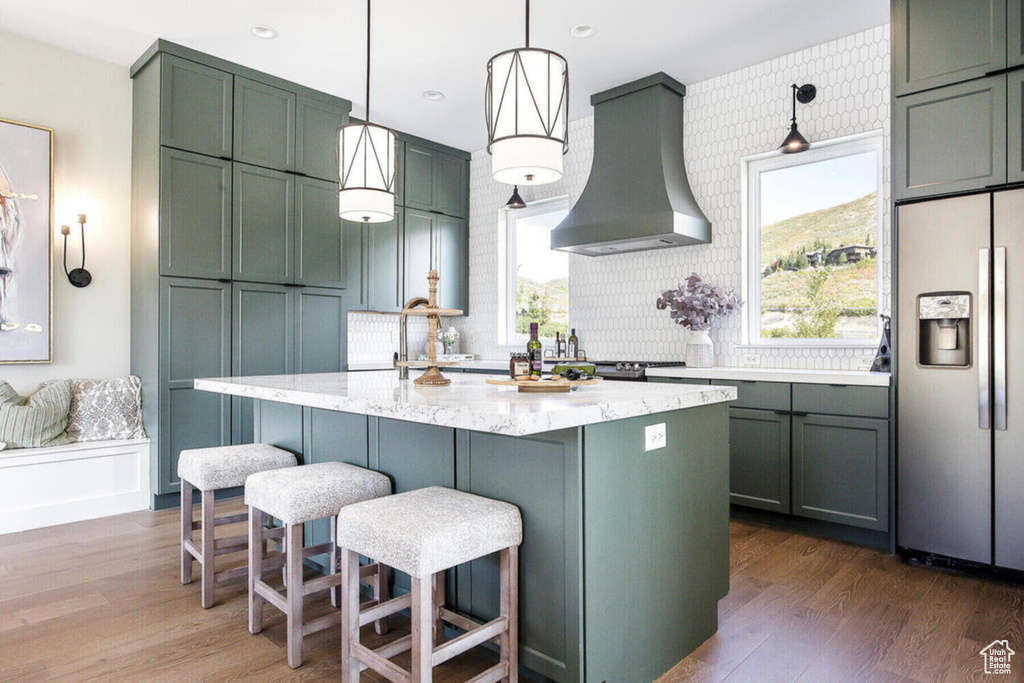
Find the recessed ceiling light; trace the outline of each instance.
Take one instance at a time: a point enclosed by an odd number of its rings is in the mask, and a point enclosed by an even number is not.
[[[575,38],[588,38],[594,36],[597,32],[596,28],[593,24],[581,23],[570,28],[570,35]]]
[[[445,99],[445,94],[442,92],[434,90],[427,90],[422,93],[422,96],[426,99],[432,101],[440,101]]]
[[[256,25],[251,28],[252,35],[262,39],[273,39],[278,36],[278,32],[271,27],[263,25]]]

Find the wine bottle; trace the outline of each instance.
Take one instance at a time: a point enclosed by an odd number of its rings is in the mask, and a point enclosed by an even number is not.
[[[566,357],[576,359],[578,355],[578,339],[576,333],[575,328],[571,328],[571,333],[568,339]]]
[[[560,332],[556,331],[555,354],[557,358],[565,358],[565,345],[566,341],[560,336]]]
[[[529,356],[530,364],[530,375],[539,379],[541,377],[543,364],[542,355],[542,345],[538,337],[538,323],[530,323],[530,339],[527,344],[527,352]]]

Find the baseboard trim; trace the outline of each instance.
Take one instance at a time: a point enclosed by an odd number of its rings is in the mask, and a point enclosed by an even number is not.
[[[0,514],[0,535],[22,531],[75,522],[148,509],[149,503],[149,490],[144,490],[133,491],[48,504],[25,509],[7,510]]]

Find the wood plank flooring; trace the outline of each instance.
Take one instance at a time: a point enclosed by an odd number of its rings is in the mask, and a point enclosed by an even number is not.
[[[720,604],[720,631],[665,675],[657,683],[811,683],[850,682],[954,683],[990,680],[1024,682],[1024,587],[910,566],[880,551],[735,521],[731,527],[731,591]],[[286,664],[284,617],[267,607],[263,634],[247,634],[245,582],[218,585],[215,608],[203,611],[199,605],[199,581],[183,587],[178,578],[177,511],[131,514],[0,537],[0,683],[58,681],[213,683],[236,681],[280,682],[340,680],[337,627],[306,638],[303,667],[293,671]],[[1010,676],[984,676],[978,651],[991,641],[1006,638],[1019,653]],[[490,666],[490,659],[469,652],[438,669],[438,683],[460,682]],[[383,640],[365,628],[362,641],[372,646],[408,632],[400,618]],[[326,593],[307,597],[307,615],[314,617],[330,608]],[[244,554],[225,556],[224,566],[244,562]],[[226,535],[242,530],[238,525],[217,530]],[[382,680],[364,671],[363,681]]]

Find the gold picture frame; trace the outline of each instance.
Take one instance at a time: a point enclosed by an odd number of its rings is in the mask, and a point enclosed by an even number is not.
[[[0,118],[0,365],[21,364],[44,364],[53,362],[53,261],[54,219],[54,132],[52,128]],[[20,277],[12,261],[19,256],[34,262],[21,271],[27,274]],[[45,334],[39,335],[36,310],[42,307],[45,300]],[[25,321],[4,319],[8,309],[21,313],[30,313]],[[44,187],[47,194],[44,210],[32,203],[38,201],[40,192]],[[22,306],[15,306],[14,294],[26,288],[21,296],[28,301]],[[40,276],[37,263],[45,259],[45,279]],[[40,232],[45,232],[45,248],[40,246]],[[41,153],[44,140],[46,149],[42,158],[37,158]],[[40,339],[45,341],[45,350],[41,349]],[[40,168],[44,162],[46,166],[45,173]],[[39,133],[44,133],[46,138],[40,139]],[[45,218],[45,229],[40,225]]]

